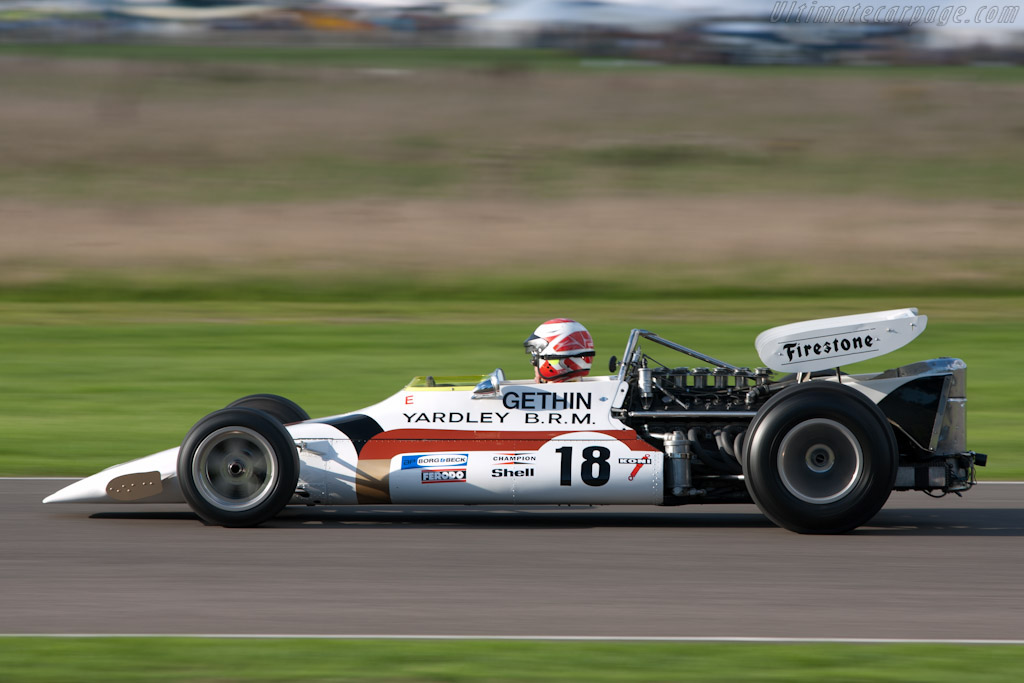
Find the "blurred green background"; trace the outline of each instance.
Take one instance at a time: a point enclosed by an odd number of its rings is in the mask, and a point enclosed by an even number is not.
[[[761,643],[585,642],[476,641],[468,640],[349,640],[201,638],[14,638],[0,639],[0,664],[12,680],[29,682],[63,680],[88,682],[137,681],[296,681],[474,682],[553,681],[561,682],[647,681],[788,681],[796,683],[875,681],[880,682],[930,681],[936,683],[956,683],[965,679],[986,683],[1016,680],[1022,660],[1019,645],[912,644]]]
[[[66,46],[0,46],[0,236],[0,475],[77,475],[174,445],[201,416],[247,393],[280,392],[318,416],[358,409],[394,393],[413,375],[484,373],[500,365],[511,376],[530,374],[520,343],[540,321],[559,315],[580,318],[596,336],[599,368],[623,348],[629,328],[643,327],[738,365],[758,365],[752,339],[765,327],[817,317],[915,305],[930,317],[928,331],[910,347],[854,370],[873,370],[942,355],[965,358],[969,367],[968,447],[991,454],[982,480],[1024,478],[1018,360],[1024,326],[1024,205],[1022,201],[1024,73],[1021,68],[629,67],[587,62],[550,52]]]

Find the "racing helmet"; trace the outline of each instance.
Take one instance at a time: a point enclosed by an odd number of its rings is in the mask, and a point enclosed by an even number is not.
[[[560,382],[585,376],[589,373],[595,352],[592,337],[583,325],[571,319],[559,318],[543,322],[523,344],[542,381],[553,382]]]

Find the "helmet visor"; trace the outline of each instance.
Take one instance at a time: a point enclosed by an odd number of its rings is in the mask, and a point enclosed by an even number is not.
[[[541,351],[545,348],[548,342],[542,337],[536,335],[532,335],[523,342],[526,353],[534,356],[539,355]]]

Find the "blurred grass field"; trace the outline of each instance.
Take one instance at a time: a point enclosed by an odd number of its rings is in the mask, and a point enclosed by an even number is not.
[[[390,683],[557,681],[742,681],[833,682],[872,681],[952,683],[968,680],[986,683],[1017,681],[1024,652],[1019,646],[927,644],[880,645],[876,644],[772,644],[601,642],[310,640],[155,638],[50,638],[0,638],[0,667],[8,680],[26,682],[65,680],[84,681],[386,681]]]
[[[520,343],[543,318],[565,314],[586,321],[600,351],[594,367],[604,368],[611,354],[621,355],[629,328],[643,327],[743,367],[759,365],[752,339],[764,328],[798,319],[915,304],[931,317],[928,329],[916,343],[888,356],[850,369],[866,372],[942,355],[960,355],[969,363],[968,447],[991,455],[990,466],[978,472],[981,480],[1024,478],[1024,460],[1017,447],[1024,437],[1019,377],[1004,370],[1012,365],[1024,330],[1023,297],[906,300],[899,297],[811,300],[775,297],[752,304],[746,299],[601,301],[591,300],[308,303],[228,302],[0,303],[0,357],[7,359],[0,395],[0,472],[10,475],[80,475],[177,444],[198,418],[246,394],[268,392],[289,396],[316,417],[364,408],[396,392],[414,375],[484,374],[500,366],[513,378],[531,374]],[[686,365],[682,357],[665,362]]]
[[[652,67],[588,62],[554,53],[526,52],[4,45],[0,58],[0,474],[81,474],[174,444],[200,416],[250,392],[281,392],[317,415],[358,409],[397,391],[412,375],[527,370],[519,342],[542,320],[559,315],[577,316],[595,332],[603,364],[624,345],[629,328],[644,327],[739,365],[757,365],[751,342],[759,331],[788,321],[914,305],[932,318],[923,338],[864,371],[941,355],[963,356],[970,368],[969,446],[992,456],[981,478],[1024,478],[1017,357],[1024,325],[1023,155],[1024,70]]]

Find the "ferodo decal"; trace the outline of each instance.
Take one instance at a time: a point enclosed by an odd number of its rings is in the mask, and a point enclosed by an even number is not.
[[[425,469],[421,471],[421,482],[424,484],[441,483],[466,483],[466,468],[460,468],[458,469]]]

